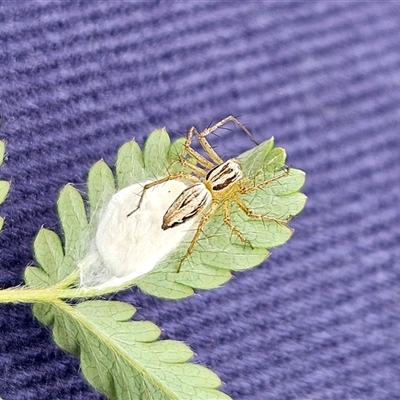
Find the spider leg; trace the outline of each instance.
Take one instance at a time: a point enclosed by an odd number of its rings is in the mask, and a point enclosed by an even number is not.
[[[208,160],[203,156],[192,148],[191,145],[193,134],[195,134],[198,138],[200,134],[194,126],[193,125],[189,130],[187,138],[184,145],[185,149],[186,152],[195,159],[202,166],[208,169],[213,169],[215,166],[212,162]]]
[[[194,247],[198,240],[200,236],[205,225],[213,214],[218,210],[219,204],[217,203],[212,203],[211,208],[207,213],[202,216],[196,229],[196,231],[185,254],[180,261],[177,271],[177,273],[179,273],[181,269],[183,263],[190,255],[193,251]]]
[[[260,188],[265,186],[286,176],[289,174],[289,168],[287,168],[283,173],[272,178],[271,178],[259,183],[252,186],[247,187],[243,187],[240,189],[240,193],[245,194],[249,193]]]
[[[224,202],[224,222],[241,241],[245,243],[249,244],[252,249],[254,248],[249,240],[246,238],[244,236],[233,224],[230,217],[231,213],[231,210],[230,201],[228,200]]]
[[[191,140],[194,133],[197,136],[199,143],[207,154],[208,154],[211,160],[218,165],[222,164],[224,162],[221,158],[210,144],[206,138],[208,135],[221,127],[228,122],[232,122],[237,124],[249,137],[253,142],[257,144],[248,129],[233,116],[228,116],[214,125],[205,129],[201,133],[193,126],[189,132],[188,138]]]
[[[181,158],[180,156],[179,161],[182,165],[182,166],[190,169],[195,173],[200,176],[204,178],[206,177],[207,173],[206,171],[196,165],[193,164],[189,162],[189,161],[182,157]]]
[[[149,183],[143,186],[143,188],[137,207],[132,211],[127,214],[127,217],[131,216],[133,213],[137,211],[140,207],[146,191],[150,188],[173,179],[185,179],[191,182],[195,183],[199,182],[199,179],[186,173],[182,172],[179,172],[172,174],[165,177]]]
[[[214,125],[202,131],[200,135],[204,137],[218,129],[224,125],[229,122],[232,122],[239,126],[246,134],[250,139],[253,143],[258,144],[254,139],[252,135],[248,129],[235,117],[231,115],[223,119]]]
[[[214,161],[218,166],[224,162],[220,156],[219,158],[219,156],[210,144],[205,137],[206,136],[212,132],[209,132],[205,134],[203,133],[208,130],[207,129],[199,133],[195,127],[194,129],[196,134],[200,145],[209,156],[213,162]],[[213,127],[209,128],[210,129]]]
[[[290,220],[290,218],[286,219],[282,219],[266,216],[265,215],[256,213],[250,210],[239,197],[240,196],[235,196],[234,200],[241,209],[248,217],[260,220],[273,221],[277,222],[277,223],[286,225]]]

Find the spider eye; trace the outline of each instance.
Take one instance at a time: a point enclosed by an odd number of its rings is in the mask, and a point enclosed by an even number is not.
[[[243,173],[240,165],[237,159],[230,159],[225,162],[217,166],[208,172],[206,179],[211,185],[213,191],[219,191],[224,189],[233,183],[238,181],[243,177]]]

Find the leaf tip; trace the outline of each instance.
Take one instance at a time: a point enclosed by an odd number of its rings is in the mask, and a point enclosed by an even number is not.
[[[5,157],[6,155],[5,150],[6,144],[5,140],[0,140],[0,165],[2,165]]]

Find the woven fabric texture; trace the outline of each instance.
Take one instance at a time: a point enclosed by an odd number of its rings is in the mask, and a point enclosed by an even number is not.
[[[0,289],[21,284],[24,267],[33,262],[32,243],[40,226],[60,231],[55,205],[60,188],[69,181],[82,191],[89,167],[102,157],[112,166],[119,146],[134,137],[141,143],[154,128],[165,126],[175,139],[193,124],[200,129],[230,114],[238,116],[260,142],[274,135],[277,144],[287,149],[290,164],[307,172],[306,194],[310,197],[305,210],[292,224],[296,231],[289,243],[277,249],[260,267],[238,274],[221,288],[178,302],[158,300],[133,289],[114,296],[138,307],[139,318],[153,321],[163,329],[163,337],[186,341],[196,353],[195,361],[212,368],[223,380],[222,390],[236,400],[335,399],[400,399],[400,4],[396,2],[107,2],[0,2],[0,138],[7,140],[7,157],[0,176],[13,182],[10,194],[0,211],[7,221],[0,235]],[[80,375],[78,360],[58,348],[51,339],[51,332],[34,319],[29,305],[0,305],[0,397],[6,400],[104,400]],[[223,157],[235,156],[253,145],[241,131],[221,130],[213,140]]]

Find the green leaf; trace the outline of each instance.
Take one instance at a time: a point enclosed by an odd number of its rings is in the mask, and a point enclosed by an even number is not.
[[[160,333],[160,329],[150,322],[130,320],[136,310],[131,306],[117,301],[86,301],[73,306],[61,302],[51,306],[43,305],[36,306],[36,312],[44,324],[53,326],[53,337],[57,344],[66,351],[80,356],[82,372],[87,380],[97,389],[112,399],[130,400],[181,399],[227,400],[229,397],[216,389],[222,383],[213,372],[201,366],[187,363],[194,354],[185,344],[170,340],[156,341]]]
[[[49,276],[54,278],[54,282],[50,283],[56,283],[64,277],[58,275],[61,271],[64,258],[64,254],[61,241],[57,234],[45,228],[41,228],[34,242],[34,251],[36,260],[40,266]]]
[[[169,299],[179,299],[183,298],[188,297],[194,294],[192,287],[176,282],[176,273],[174,272],[170,273],[161,271],[159,272],[156,271],[145,276],[145,278],[139,279],[137,285],[144,291],[151,294],[153,293],[157,293],[159,297]]]
[[[199,240],[198,245],[202,250],[194,251],[181,268],[181,272],[177,275],[182,275],[194,270],[196,274],[200,274],[203,270],[202,266],[208,266],[207,273],[215,269],[217,273],[220,269],[233,270],[241,270],[253,267],[261,263],[269,254],[265,247],[255,247],[253,243],[253,248],[248,244],[242,242],[238,237],[234,236],[231,230],[223,221],[221,211],[204,227],[204,233]],[[239,230],[244,228],[235,221]],[[179,259],[185,254],[177,254]],[[180,251],[186,251],[185,248]],[[196,283],[194,287],[198,288]],[[243,220],[242,224],[246,224]]]
[[[184,344],[170,340],[158,341],[160,329],[150,322],[130,320],[135,311],[132,307],[123,303],[107,301],[88,301],[72,306],[60,301],[53,301],[49,303],[35,303],[32,311],[43,324],[53,327],[53,338],[59,346],[80,358],[82,373],[95,388],[113,399],[166,399],[230,399],[216,388],[222,383],[215,374],[203,367],[187,363],[194,353]],[[50,288],[59,284],[75,271],[91,246],[90,235],[95,234],[94,230],[101,210],[110,200],[115,191],[114,178],[111,169],[102,160],[91,168],[88,178],[88,198],[90,217],[88,222],[85,204],[79,192],[69,184],[61,190],[57,205],[64,236],[64,246],[56,233],[44,228],[39,231],[34,243],[34,250],[37,266],[28,266],[25,271],[25,281],[31,288]],[[151,137],[144,158],[133,141],[124,146],[119,150],[116,170],[118,183],[121,188],[134,182],[138,176],[142,178],[159,174],[161,170],[175,171],[184,170],[178,161],[184,150],[182,141],[170,146],[166,131],[156,131]],[[160,272],[147,281],[149,291],[156,290],[165,297],[174,298],[187,297],[193,293],[193,288],[186,284],[181,284],[179,280],[193,280],[191,276]],[[210,273],[205,266],[202,277],[197,280],[203,288],[210,286]],[[229,271],[221,270],[218,275],[213,268],[211,275],[220,276],[219,280],[222,284],[230,277]],[[133,176],[129,168],[137,170]],[[145,168],[142,160],[148,160]]]
[[[274,139],[272,138],[263,142],[254,148],[247,151],[236,157],[240,160],[243,172],[244,172],[245,176],[253,176],[259,171],[261,166],[268,165],[270,158],[270,153],[273,148],[274,144]]]
[[[86,249],[87,243],[85,236],[85,230],[88,226],[88,222],[85,209],[84,203],[82,198],[78,191],[71,185],[67,185],[61,190],[57,204],[58,208],[58,212],[64,235],[64,253],[65,253],[63,269],[63,275],[66,276],[73,272],[76,268],[79,261],[84,257]]]
[[[142,151],[136,141],[132,140],[121,147],[118,152],[116,163],[116,171],[118,184],[118,188],[121,189],[138,182],[144,182],[147,178],[144,168],[144,163]]]
[[[212,267],[208,267],[206,263],[202,262],[196,265],[193,269],[189,270],[183,270],[175,276],[176,282],[178,282],[189,286],[198,289],[208,290],[222,285],[231,279],[231,273],[226,269]]]
[[[223,207],[206,223],[190,257],[184,258],[194,233],[188,234],[183,243],[158,264],[155,269],[137,280],[137,284],[143,291],[158,297],[175,299],[189,296],[194,292],[190,289],[210,289],[218,287],[230,279],[230,271],[244,270],[260,264],[269,254],[268,250],[284,243],[291,237],[292,231],[286,224],[303,209],[307,197],[299,191],[304,183],[305,173],[293,168],[284,168],[286,154],[283,149],[274,147],[273,139],[270,139],[237,157],[241,163],[244,175],[243,184],[245,188],[255,188],[240,197],[251,212],[263,215],[264,219],[256,219],[245,214],[234,201],[231,202],[230,213],[231,221],[235,227],[248,240],[244,243],[229,227],[224,221]],[[181,139],[176,147],[185,150]],[[168,175],[171,171],[164,170],[164,176]],[[146,144],[148,153],[151,142]],[[267,181],[267,184],[255,187]]]
[[[80,237],[80,232],[84,230],[87,226],[87,219],[83,199],[77,190],[72,185],[67,185],[61,190],[57,204],[60,220],[64,233],[66,253],[70,252],[70,249],[75,247]]]
[[[1,140],[0,141],[0,167],[3,163],[5,154],[5,142]]]
[[[195,228],[190,231],[179,246],[158,263],[152,271],[141,277],[135,282],[143,291],[162,298],[177,299],[193,295],[193,289],[210,289],[218,287],[230,279],[231,272],[251,268],[261,263],[269,254],[269,249],[285,243],[293,234],[287,223],[301,211],[307,198],[299,191],[304,183],[305,174],[301,171],[293,168],[284,168],[286,154],[283,149],[275,146],[272,138],[237,157],[241,164],[244,175],[240,190],[245,190],[239,196],[249,212],[263,216],[257,218],[247,215],[234,200],[230,201],[230,221],[241,234],[244,241],[224,222],[223,203],[203,228],[190,256],[186,254],[194,234]],[[139,181],[163,178],[177,172],[193,173],[179,161],[183,158],[192,163],[196,162],[185,151],[185,139],[180,139],[171,144],[165,129],[153,131],[146,142],[142,153],[136,142],[132,141],[122,146],[118,153],[116,164],[116,172],[119,189],[124,188]],[[105,205],[112,192],[112,181],[111,170],[102,162],[92,168],[89,178],[89,199],[91,209],[95,203]],[[92,185],[92,175],[106,176],[105,185]],[[104,169],[102,174],[93,172]],[[85,229],[77,227],[74,232]],[[96,190],[90,188],[96,186]]]
[[[10,182],[6,181],[0,181],[0,204],[3,203],[6,198],[9,191],[10,186]]]
[[[144,162],[146,170],[146,174],[148,178],[155,179],[165,176],[166,172],[168,173],[168,168],[170,164],[169,158],[170,142],[170,138],[165,129],[154,130],[147,140],[145,144],[143,154],[144,158]]]
[[[268,185],[252,192],[244,196],[246,203],[254,212],[275,218],[286,219],[290,218],[296,215],[305,207],[306,196],[298,191],[303,185],[305,180],[305,176],[304,172],[296,169],[290,168],[280,179],[272,182]]]
[[[30,287],[37,288],[45,288],[49,286],[50,286],[50,277],[46,274],[44,270],[40,269],[39,267],[29,266],[25,268],[24,273],[24,280],[26,284]]]
[[[107,164],[102,160],[101,160],[92,167],[89,172],[87,184],[88,188],[88,195],[90,207],[91,217],[92,218],[99,213],[104,206],[109,202],[112,196],[115,192],[115,187],[114,176],[111,170]]]
[[[232,271],[244,270],[260,264],[269,254],[269,249],[285,243],[293,233],[287,225],[290,219],[299,213],[304,206],[306,197],[299,191],[304,183],[305,173],[293,168],[284,168],[285,150],[274,147],[272,139],[238,156],[244,173],[237,196],[251,212],[262,216],[255,217],[243,210],[233,198],[228,212],[221,202],[218,210],[203,227],[191,253],[187,258],[187,251],[196,229],[190,229],[182,242],[156,265],[152,271],[135,282],[143,291],[162,298],[177,299],[191,296],[196,288],[204,290],[218,287],[230,279]],[[229,399],[226,395],[216,389],[220,384],[219,378],[212,372],[200,366],[187,363],[193,352],[184,344],[168,340],[157,341],[160,331],[154,324],[144,321],[130,321],[135,311],[130,305],[111,301],[86,301],[73,306],[60,301],[47,304],[37,303],[33,308],[36,317],[43,323],[53,327],[54,340],[65,350],[80,357],[82,372],[91,384],[112,399],[205,399]],[[185,152],[184,139],[171,143],[166,130],[156,130],[149,137],[142,152],[136,142],[132,141],[122,146],[118,153],[115,179],[110,168],[102,161],[93,166],[88,176],[88,203],[90,214],[88,218],[84,201],[79,192],[70,185],[65,186],[59,195],[58,210],[64,235],[64,244],[54,232],[41,228],[35,240],[34,249],[37,266],[26,267],[25,280],[30,287],[43,288],[58,284],[70,276],[87,256],[88,250],[94,247],[93,240],[103,209],[112,202],[116,179],[121,190],[135,183],[162,178],[177,172],[191,173],[190,169],[182,166],[179,159],[184,158],[189,162],[196,162]],[[226,212],[236,230],[240,232],[244,241],[225,223]],[[107,268],[95,256],[94,267]]]
[[[283,149],[274,147],[273,138],[236,157],[240,160],[244,176],[240,187],[245,192],[237,194],[245,206],[251,213],[263,216],[256,218],[245,213],[232,198],[230,202],[230,221],[241,235],[241,239],[224,221],[224,206],[221,202],[217,212],[211,217],[203,228],[191,254],[187,256],[187,250],[192,240],[196,227],[191,230],[177,248],[160,261],[153,270],[137,279],[135,283],[145,292],[162,298],[177,299],[193,295],[193,289],[210,289],[218,287],[230,279],[232,271],[244,270],[258,265],[270,254],[268,250],[286,242],[292,236],[292,230],[287,226],[289,221],[303,209],[307,198],[299,191],[304,183],[305,175],[302,171],[292,168],[284,168],[286,155]],[[185,158],[189,163],[194,161],[185,153],[184,139],[180,139],[171,144],[165,129],[153,131],[145,144],[143,155],[136,142],[132,141],[122,146],[118,152],[116,164],[116,176],[119,188],[124,188],[140,180],[145,180],[166,177],[175,172],[190,172],[180,164],[180,159]],[[56,279],[66,276],[74,270],[87,253],[89,240],[95,233],[96,226],[92,220],[88,226],[83,198],[71,185],[67,185],[61,193],[58,203],[60,218],[65,238],[65,255],[63,261],[62,272]],[[101,160],[90,171],[88,180],[89,202],[92,217],[107,204],[115,190],[114,179],[111,169]],[[35,274],[34,279],[40,283],[44,278]],[[101,261],[95,257],[94,268]],[[104,270],[99,269],[94,274],[100,273]]]
[[[58,235],[54,232],[45,228],[41,228],[36,237],[33,248],[38,267],[32,266],[26,268],[24,274],[25,281],[28,286],[38,288],[48,287],[56,284],[68,276],[70,270],[64,267],[64,261],[65,259],[61,241]]]
[[[181,138],[171,144],[168,154],[168,165],[169,163],[168,170],[169,174],[171,174],[182,171],[185,172],[190,173],[190,170],[184,168],[179,161],[180,158],[185,158],[186,156],[185,148],[184,147],[185,139]]]

